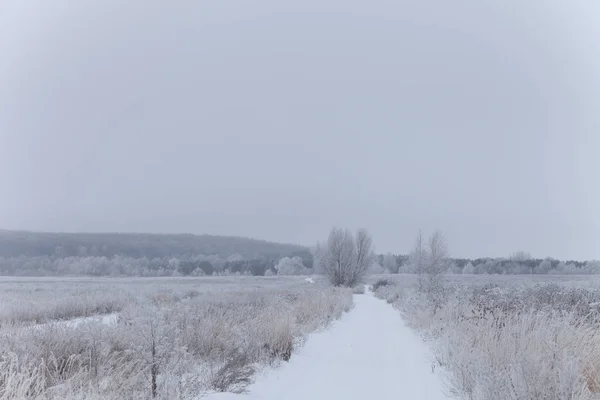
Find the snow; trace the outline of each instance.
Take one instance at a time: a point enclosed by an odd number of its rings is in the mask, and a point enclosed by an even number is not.
[[[259,377],[255,383],[249,386],[246,394],[219,393],[207,396],[208,400],[289,400],[378,399],[436,400],[449,399],[443,393],[442,384],[438,376],[432,372],[432,356],[426,344],[405,325],[399,313],[383,301],[376,298],[368,291],[365,295],[354,295],[355,307],[328,330],[311,335],[305,346],[293,355],[290,362]]]
[[[81,317],[68,320],[57,320],[35,325],[30,328],[38,329],[49,328],[47,327],[58,326],[68,328],[76,328],[82,325],[90,323],[99,323],[105,325],[115,325],[118,321],[118,313],[112,313],[110,314],[105,314],[87,317]]]
[[[110,314],[106,314],[88,317],[83,317],[74,319],[67,321],[63,321],[64,324],[69,327],[77,327],[83,324],[90,323],[100,323],[104,325],[115,325],[118,320],[118,313],[112,313]]]

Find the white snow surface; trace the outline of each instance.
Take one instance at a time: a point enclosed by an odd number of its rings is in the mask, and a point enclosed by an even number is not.
[[[118,320],[118,313],[112,313],[110,314],[105,314],[87,317],[81,317],[68,320],[59,320],[47,322],[29,327],[29,328],[38,329],[49,328],[47,327],[58,326],[68,328],[76,328],[83,325],[90,323],[100,323],[104,325],[115,325]]]
[[[112,313],[110,314],[106,314],[88,317],[83,317],[74,319],[67,321],[63,321],[64,324],[69,327],[77,327],[83,324],[94,322],[96,323],[100,323],[104,325],[115,325],[118,320],[118,313]]]
[[[211,394],[204,398],[211,400],[347,400],[360,399],[387,400],[441,400],[450,398],[444,395],[441,379],[432,371],[432,355],[426,344],[405,324],[397,310],[368,292],[363,295],[354,295],[355,307],[328,330],[312,334],[304,346],[298,352],[293,354],[290,362],[257,378],[244,394],[220,393]]]

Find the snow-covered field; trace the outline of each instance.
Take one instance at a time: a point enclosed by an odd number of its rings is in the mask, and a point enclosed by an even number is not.
[[[416,277],[394,276],[376,284],[376,295],[399,309],[405,321],[427,341],[435,355],[437,368],[443,379],[447,391],[457,398],[479,400],[539,399],[569,399],[588,400],[600,398],[600,282],[596,277],[470,276],[447,276],[443,287],[432,293],[416,290]]]
[[[527,287],[538,284],[545,284],[554,283],[566,287],[572,287],[590,289],[600,288],[600,275],[495,275],[481,274],[477,275],[455,274],[448,274],[443,277],[445,281],[450,287],[463,286],[471,287],[492,284],[507,287]],[[378,280],[383,279],[387,279],[402,287],[411,288],[415,287],[417,283],[417,274],[382,274],[380,275],[371,275],[368,279],[368,283],[372,284]]]
[[[0,277],[0,324],[14,323],[25,324],[33,324],[115,313],[132,304],[139,304],[171,297],[176,300],[187,297],[203,296],[234,291],[250,292],[265,289],[285,289],[304,288],[308,282],[300,277],[243,277],[156,278],[106,278],[54,277]],[[325,284],[321,278],[308,278],[322,288]]]
[[[229,277],[224,278],[156,279],[4,279],[0,284],[3,308],[0,331],[0,399],[145,399],[154,397],[161,399],[194,399],[206,393],[241,390],[248,384],[256,372],[288,360],[296,353],[311,332],[324,328],[353,307],[351,290],[330,288],[318,277],[311,284],[303,278],[271,278]],[[117,304],[108,309],[104,304]]]
[[[535,399],[599,399],[600,385],[600,281],[590,276],[445,276],[444,287],[434,293],[419,292],[415,275],[371,276],[369,283],[375,285],[375,295],[358,287],[352,290],[329,287],[321,277],[238,277],[125,279],[53,278],[13,278],[0,280],[0,400],[9,399],[170,399],[323,399],[404,398],[430,400],[450,398],[474,400]]]

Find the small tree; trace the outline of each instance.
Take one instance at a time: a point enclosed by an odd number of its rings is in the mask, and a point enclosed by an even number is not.
[[[422,291],[425,285],[424,278],[424,262],[427,254],[423,243],[423,239],[422,232],[419,230],[413,251],[410,253],[409,257],[410,269],[418,274],[418,287]]]
[[[418,236],[416,245],[412,255],[413,262],[417,263],[418,283],[420,291],[425,293],[430,301],[434,302],[434,310],[437,310],[443,300],[444,290],[444,276],[448,269],[448,253],[446,243],[444,237],[440,231],[435,231],[428,240],[427,247],[424,247],[421,232]]]
[[[524,262],[532,259],[532,257],[530,253],[520,250],[515,252],[508,258],[512,261],[519,262]]]
[[[527,270],[527,273],[534,274],[535,264],[533,263],[528,263],[533,259],[530,253],[520,250],[515,252],[510,255],[509,260],[518,265],[520,270]],[[519,273],[521,272],[516,272]]]
[[[551,261],[546,259],[546,260],[541,261],[539,265],[538,266],[534,268],[534,273],[537,274],[548,274],[548,273],[552,268],[552,266]]]
[[[334,286],[347,286],[352,287],[361,281],[364,277],[375,258],[372,245],[372,239],[369,233],[364,229],[357,230],[356,239],[349,230],[345,230],[333,228],[326,243],[318,243],[315,250],[315,259],[317,268],[325,275]]]
[[[448,268],[448,262],[447,264],[448,254],[447,247],[445,239],[441,231],[435,231],[430,238],[428,244],[428,248],[426,252],[426,260],[423,268],[428,277],[429,285],[438,285],[438,283],[446,272]]]
[[[463,274],[474,274],[475,272],[475,268],[471,262],[468,262],[463,268]]]
[[[277,271],[277,275],[300,275],[307,274],[307,270],[304,266],[300,257],[296,256],[291,258],[287,257],[281,258],[278,262],[273,268]]]
[[[120,316],[129,330],[129,334],[131,349],[128,350],[144,370],[149,384],[150,397],[154,399],[158,396],[159,388],[158,380],[161,370],[175,355],[175,346],[174,339],[176,335],[168,329],[169,324],[166,319],[171,315],[167,312],[156,307],[148,305],[139,309],[124,310]]]

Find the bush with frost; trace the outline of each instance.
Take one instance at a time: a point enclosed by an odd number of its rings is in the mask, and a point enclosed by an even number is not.
[[[424,299],[424,294],[412,288],[394,284],[379,286],[375,291],[376,296],[388,301],[400,310],[410,325],[430,341],[436,357],[432,367],[442,374],[450,393],[460,399],[504,400],[521,399],[567,399],[590,400],[598,398],[600,390],[600,340],[598,310],[600,291],[577,288],[568,288],[552,284],[521,288],[492,285],[452,288],[445,303],[437,309]]]
[[[206,296],[190,291],[177,293],[166,290],[146,294],[139,302],[132,303],[121,312],[116,325],[106,325],[96,322],[85,322],[75,325],[61,323],[33,326],[11,324],[0,327],[0,400],[29,398],[39,400],[114,398],[141,399],[187,399],[209,390],[241,390],[249,381],[256,366],[287,362],[309,333],[327,325],[352,307],[351,290],[338,288],[319,288],[316,284],[289,289],[267,289],[213,294]]]

